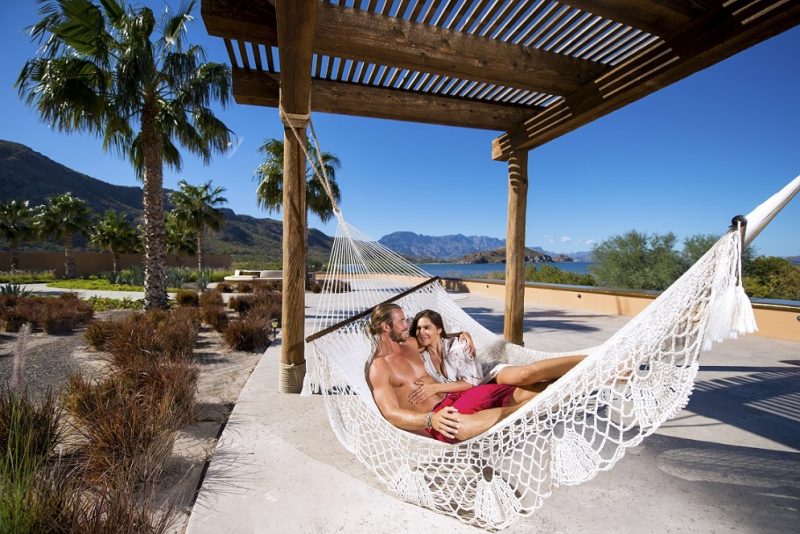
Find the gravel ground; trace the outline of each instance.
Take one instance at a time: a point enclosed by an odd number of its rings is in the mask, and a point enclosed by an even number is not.
[[[73,358],[72,353],[75,348],[86,344],[82,328],[70,335],[56,336],[49,336],[41,332],[34,333],[29,341],[24,363],[24,380],[29,392],[36,398],[51,388],[56,394],[65,387],[71,374],[79,370],[78,362]],[[0,338],[0,384],[4,385],[10,380],[13,372],[14,360],[13,354],[17,341],[17,334],[1,333]]]

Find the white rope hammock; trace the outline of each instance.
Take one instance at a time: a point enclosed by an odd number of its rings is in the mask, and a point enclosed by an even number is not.
[[[446,331],[470,331],[481,361],[525,364],[565,354],[536,351],[505,342],[475,321],[454,302],[438,282],[425,283],[429,275],[345,222],[338,207],[335,212],[339,222],[313,330],[318,333],[309,337],[306,355],[310,359],[303,394],[320,389],[333,430],[340,442],[400,498],[479,527],[497,529],[509,526],[518,516],[532,514],[559,485],[577,485],[614,466],[629,447],[634,447],[687,404],[698,368],[698,354],[716,342],[756,330],[752,309],[741,285],[741,250],[800,189],[800,176],[747,217],[746,235],[740,223],[728,231],[689,271],[602,345],[568,352],[589,354],[580,364],[509,417],[475,438],[451,445],[396,428],[383,418],[371,395],[365,371],[375,348],[365,329],[369,308],[394,297],[409,317],[426,308],[438,311],[444,319]]]

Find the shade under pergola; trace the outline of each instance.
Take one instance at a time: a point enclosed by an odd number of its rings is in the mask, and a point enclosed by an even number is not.
[[[202,0],[202,17],[209,34],[224,39],[232,67],[234,97],[238,103],[278,107],[300,118],[313,111],[502,131],[492,144],[492,158],[509,162],[509,202],[506,275],[506,338],[517,343],[522,339],[524,233],[527,191],[527,151],[790,28],[800,23],[800,2],[790,0],[422,0]],[[284,364],[302,373],[304,280],[303,231],[305,159],[293,133],[286,133],[284,205]]]

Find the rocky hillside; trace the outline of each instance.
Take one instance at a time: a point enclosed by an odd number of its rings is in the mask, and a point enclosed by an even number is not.
[[[142,188],[113,185],[75,171],[54,161],[22,144],[0,140],[0,201],[15,199],[26,199],[33,205],[42,204],[48,196],[69,192],[87,202],[98,215],[109,209],[125,214],[132,222],[140,220],[142,213]],[[210,234],[208,241],[208,252],[214,254],[228,254],[240,261],[250,260],[276,263],[281,257],[282,221],[237,214],[226,208],[224,214],[226,220],[221,233]],[[310,260],[327,261],[332,244],[332,238],[315,229],[310,229],[308,236],[309,244],[308,255]],[[25,250],[51,249],[58,244],[24,243]]]
[[[380,238],[379,242],[399,254],[416,259],[432,259],[438,261],[454,260],[472,253],[490,250],[504,246],[504,240],[483,236],[448,235],[442,236],[432,236],[417,234],[413,232],[404,231],[391,233]]]
[[[474,253],[466,255],[454,261],[454,263],[472,263],[476,264],[497,263],[505,263],[506,259],[506,251],[505,246],[494,250]],[[567,256],[561,255],[552,256],[538,250],[526,248],[524,262],[529,263],[560,262],[568,262],[573,260]]]

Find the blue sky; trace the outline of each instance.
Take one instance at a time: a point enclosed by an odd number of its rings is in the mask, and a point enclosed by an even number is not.
[[[529,187],[526,244],[557,252],[589,251],[592,244],[633,229],[654,233],[674,232],[681,239],[694,234],[723,232],[733,215],[748,212],[800,172],[800,26],[786,32],[534,150],[529,155]],[[490,160],[491,142],[499,133],[493,132],[316,113],[314,121],[323,149],[339,156],[344,166],[338,174],[344,216],[350,223],[375,238],[403,229],[429,235],[464,234],[505,238],[507,191],[506,164]],[[36,52],[24,29],[38,19],[35,2],[16,0],[4,6],[0,30],[4,53],[0,57],[1,139],[22,143],[66,166],[113,184],[138,185],[127,161],[103,152],[100,141],[89,135],[59,133],[48,128],[20,101],[13,84],[25,60]],[[257,146],[266,138],[283,137],[276,109],[232,104],[218,114],[237,135],[236,150],[215,158],[209,166],[185,153],[183,174],[165,173],[165,187],[174,188],[180,178],[196,184],[209,180],[227,189],[228,206],[236,212],[261,217],[279,218],[281,214],[268,214],[257,207],[252,173],[258,164]],[[758,253],[778,256],[800,255],[800,198],[796,198],[754,242]],[[207,35],[198,10],[188,38],[205,46],[210,60],[228,63],[223,41]],[[309,223],[332,236],[336,223],[322,224],[312,216]],[[160,12],[165,3],[145,2]]]

